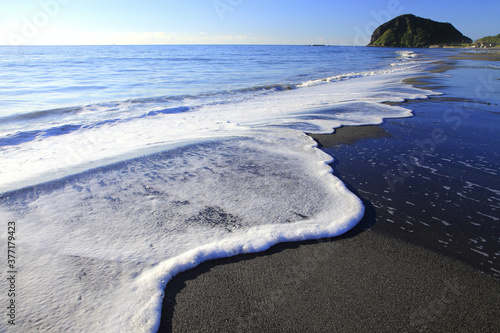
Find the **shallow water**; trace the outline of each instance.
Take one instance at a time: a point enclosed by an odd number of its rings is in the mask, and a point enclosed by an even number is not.
[[[6,57],[1,69],[5,74],[17,67],[21,73],[9,77],[0,94],[11,97],[3,101],[3,116],[0,120],[0,189],[0,214],[5,221],[15,222],[18,253],[15,268],[24,278],[17,283],[21,292],[15,300],[24,306],[16,326],[24,330],[43,329],[89,331],[154,331],[158,325],[163,289],[171,276],[208,259],[264,250],[279,242],[339,235],[356,225],[365,210],[362,204],[330,171],[331,157],[315,148],[316,143],[303,132],[327,133],[342,125],[379,124],[386,118],[411,116],[411,110],[382,103],[424,98],[435,93],[401,84],[404,78],[418,74],[435,55],[431,52],[333,47],[327,48],[255,46],[171,47],[152,47],[82,48],[77,52],[70,48],[2,48],[4,54],[24,53],[25,61]],[[31,70],[36,75],[27,85],[26,77]],[[17,95],[30,102],[22,103],[13,98]]]

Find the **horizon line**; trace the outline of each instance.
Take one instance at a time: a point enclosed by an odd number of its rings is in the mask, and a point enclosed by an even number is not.
[[[354,47],[362,47],[367,45],[341,44],[319,44],[315,43],[311,44],[283,44],[249,43],[204,43],[185,43],[173,44],[167,43],[169,44],[28,44],[20,45],[4,44],[0,44],[0,46],[18,47],[22,47],[59,46],[187,46],[191,45],[196,46],[232,46],[230,45],[239,46],[303,46],[331,46]]]

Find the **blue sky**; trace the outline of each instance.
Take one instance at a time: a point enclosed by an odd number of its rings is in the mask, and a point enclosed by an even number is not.
[[[372,32],[380,24],[399,15],[409,13],[443,22],[450,22],[465,35],[473,39],[500,33],[500,0],[461,1],[457,0],[363,0],[359,1],[315,0],[122,0],[2,0],[0,4],[0,44],[10,45],[15,44],[41,45],[54,44],[314,44],[363,45],[367,43]]]

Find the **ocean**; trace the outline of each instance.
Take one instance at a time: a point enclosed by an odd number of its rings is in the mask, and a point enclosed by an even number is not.
[[[418,89],[403,83],[403,79],[423,74],[436,59],[456,50],[407,50],[330,46],[163,46],[104,46],[0,47],[0,214],[8,232],[1,233],[2,244],[9,244],[12,256],[5,270],[14,278],[15,328],[20,331],[49,330],[124,332],[154,332],[158,327],[164,290],[171,277],[206,260],[265,250],[276,243],[337,236],[357,225],[364,212],[362,202],[333,175],[329,163],[335,158],[321,151],[307,133],[328,133],[344,125],[379,124],[388,118],[411,117],[411,110],[386,103],[427,98],[440,92]],[[12,281],[2,280],[0,286],[7,291]]]

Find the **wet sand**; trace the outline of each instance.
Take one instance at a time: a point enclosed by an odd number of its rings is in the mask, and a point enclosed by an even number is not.
[[[498,48],[493,48],[489,49],[478,49],[474,51],[476,52],[470,52],[462,53],[459,55],[455,57],[452,58],[457,59],[467,59],[472,60],[493,61],[500,61],[500,49]]]
[[[383,125],[340,128],[333,135],[313,136],[322,148],[337,159],[332,164],[335,173],[365,204],[366,214],[358,226],[342,237],[300,243],[280,244],[263,253],[243,255],[207,262],[192,270],[179,274],[167,285],[160,332],[403,332],[492,332],[500,327],[500,230],[497,226],[500,195],[500,178],[497,173],[500,168],[499,107],[494,98],[488,101],[473,98],[454,88],[443,96],[401,104],[414,110],[415,117],[387,120]],[[428,88],[446,92],[442,79],[424,78]],[[500,88],[497,83],[490,92]],[[470,81],[471,89],[478,88]]]
[[[329,147],[330,148],[348,144],[352,144],[360,140],[364,139],[379,138],[388,137],[391,135],[386,131],[379,126],[369,125],[364,126],[350,127],[341,127],[336,129],[334,134],[309,134],[312,138],[316,140],[319,148]]]
[[[161,332],[421,332],[493,332],[500,324],[500,282],[461,263],[439,254],[376,232],[356,230],[341,238],[307,243],[281,244],[264,253],[208,262],[175,278],[169,284],[171,288],[167,292]],[[370,223],[369,217],[363,223]]]

